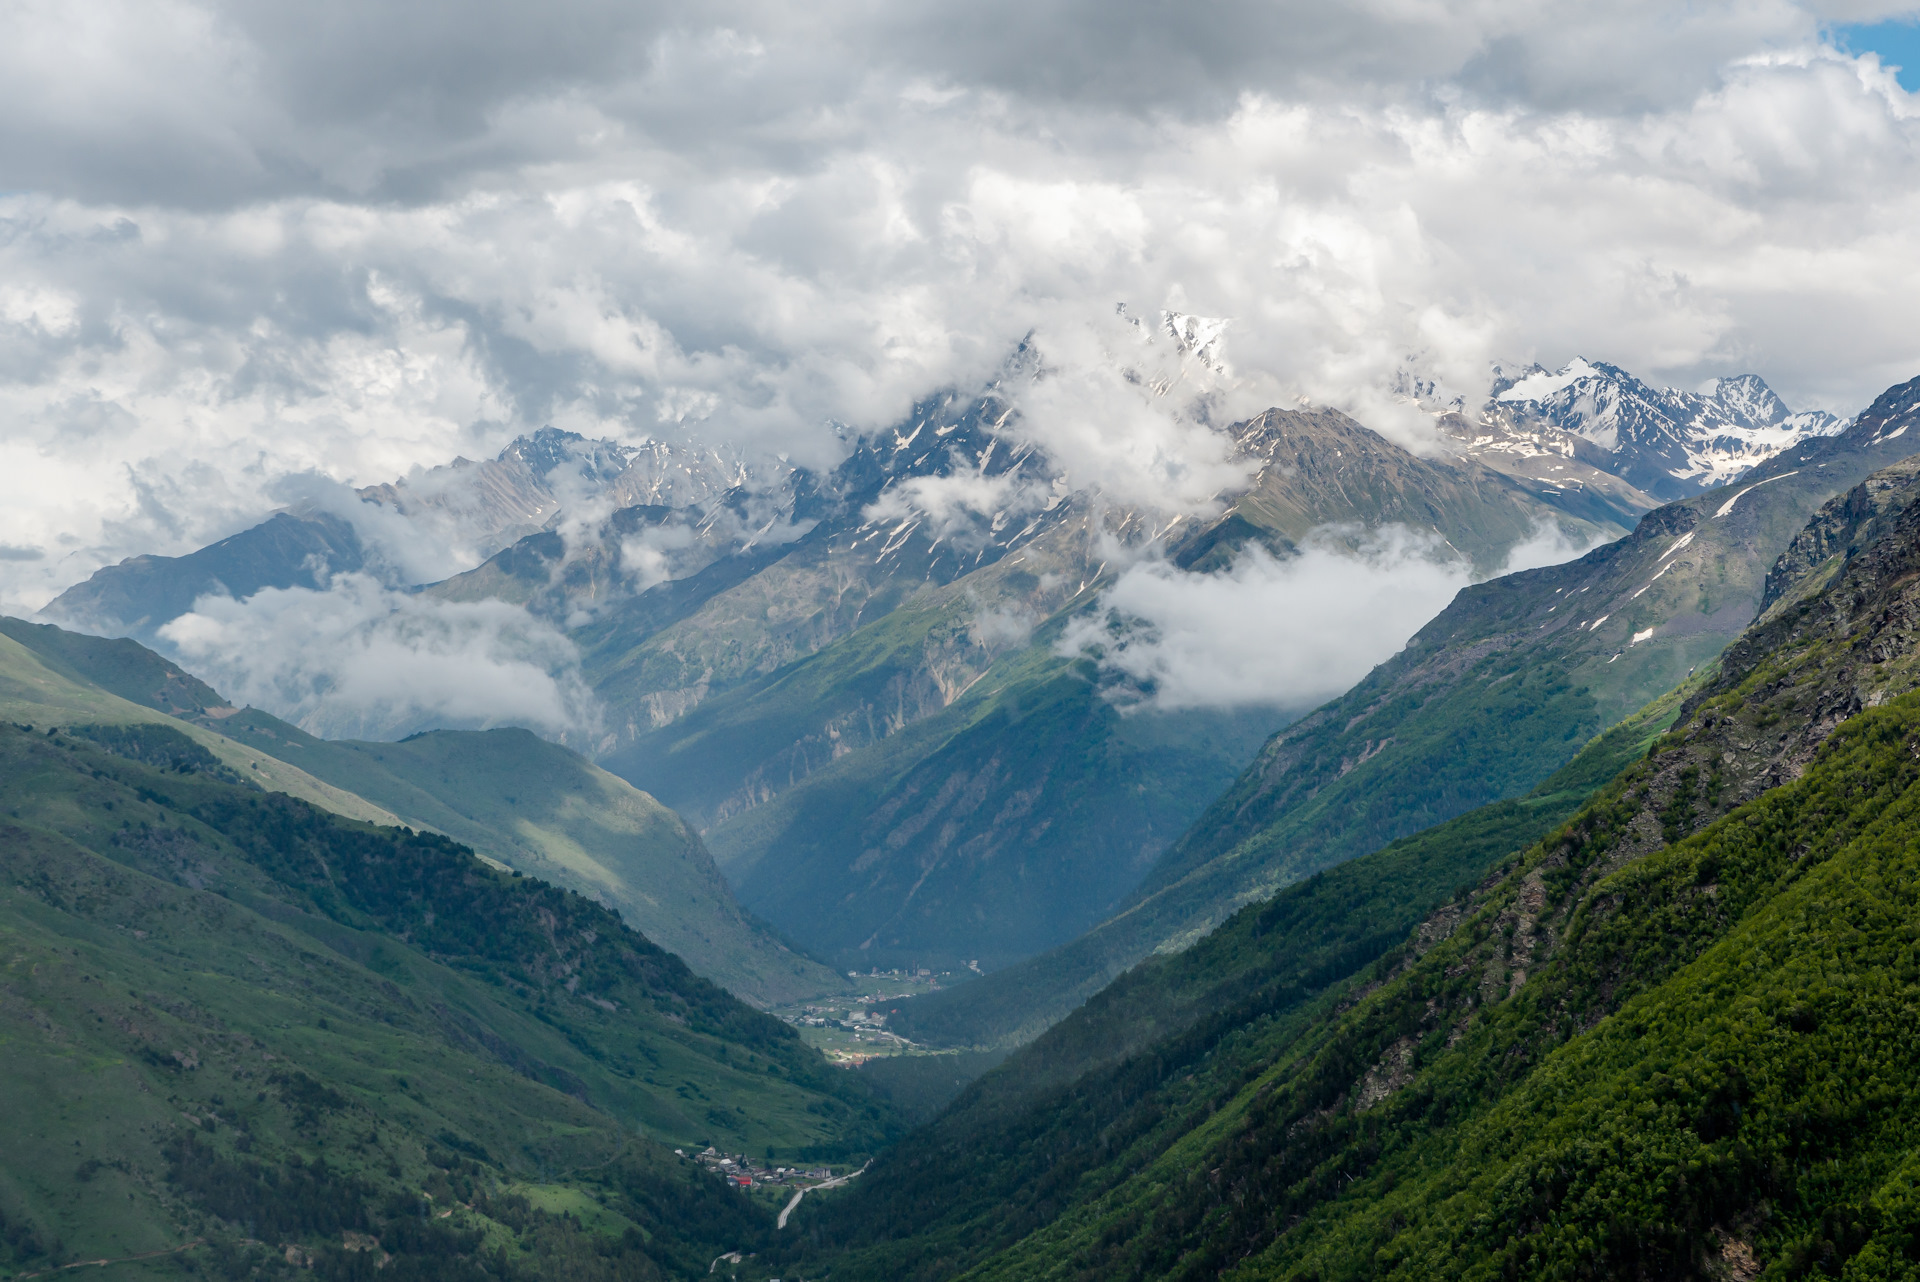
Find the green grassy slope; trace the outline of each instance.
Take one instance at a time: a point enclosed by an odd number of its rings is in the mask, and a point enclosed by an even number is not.
[[[383,805],[406,820],[431,826],[508,866],[593,897],[619,912],[628,923],[728,990],[761,1006],[838,990],[836,972],[790,949],[742,911],[702,842],[677,815],[647,794],[572,752],[523,730],[435,731],[393,744],[319,740],[253,709],[222,720],[223,733]]]
[[[814,1239],[854,1248],[832,1260],[835,1276],[1035,1278],[1690,1277],[1907,1277],[1920,1265],[1911,1164],[1920,1139],[1920,1068],[1908,1050],[1920,1026],[1920,891],[1913,833],[1920,827],[1920,577],[1920,514],[1908,513],[1885,540],[1856,555],[1829,589],[1749,631],[1668,735],[1550,836],[1438,911],[1346,988],[1288,1006],[1262,994],[1035,1102],[988,1146],[1001,1162],[1038,1172],[1000,1212],[1024,1237],[982,1261],[979,1237],[947,1232],[936,1205],[886,1207],[884,1180],[815,1211]],[[967,1166],[908,1142],[933,1168],[895,1181],[928,1190]],[[1073,1136],[1065,1170],[1047,1159]],[[973,1222],[1001,1226],[988,1206]]]
[[[198,769],[184,727],[142,731],[179,736],[182,771],[136,763],[76,737],[0,726],[0,1091],[8,1160],[0,1166],[0,1249],[18,1265],[133,1255],[207,1237],[208,1248],[123,1269],[170,1276],[188,1260],[228,1276],[286,1264],[284,1244],[304,1245],[330,1277],[373,1263],[343,1248],[343,1232],[375,1234],[404,1277],[453,1276],[484,1276],[697,1276],[714,1254],[764,1232],[764,1213],[695,1172],[665,1146],[713,1142],[734,1150],[850,1159],[884,1141],[890,1122],[855,1078],[831,1069],[783,1025],[744,1006],[583,898],[488,867],[443,837],[349,822],[288,797],[223,782]],[[573,1220],[541,1213],[540,1207],[576,1207]]]
[[[1772,460],[1735,486],[1657,509],[1627,538],[1567,564],[1511,575],[1467,589],[1400,652],[1347,694],[1277,734],[1243,776],[1186,833],[1115,916],[1063,948],[932,999],[954,1009],[943,1021],[959,1044],[1000,1044],[1056,1020],[1143,955],[1187,946],[1238,908],[1306,875],[1498,798],[1522,795],[1568,760],[1585,740],[1705,665],[1753,618],[1770,567],[1822,502],[1905,455],[1901,427],[1920,420],[1908,385],[1885,394],[1848,432]]]
[[[522,730],[432,732],[398,744],[322,740],[256,709],[234,710],[214,691],[134,641],[102,639],[12,619],[0,619],[0,633],[33,649],[40,662],[60,665],[75,686],[84,683],[182,718],[235,744],[265,770],[283,770],[286,762],[305,776],[370,803],[362,816],[426,827],[453,837],[498,862],[598,899],[622,914],[629,924],[734,993],[764,1006],[836,989],[836,973],[792,951],[741,911],[701,842],[671,810],[572,752]],[[68,700],[91,700],[57,722],[99,718],[98,696],[74,689]]]
[[[400,820],[379,806],[278,759],[255,752],[201,726],[184,724],[162,711],[114,693],[75,671],[58,657],[41,654],[20,644],[13,636],[0,631],[0,720],[43,727],[84,723],[121,725],[154,724],[174,725],[229,768],[263,788],[299,798],[346,817],[391,824]],[[166,699],[192,688],[177,683],[154,686],[159,698]],[[136,642],[113,642],[115,663],[127,657],[118,647],[137,647]],[[129,660],[124,666],[143,675],[150,671],[144,664]],[[34,627],[6,618],[4,625]]]
[[[1384,1276],[1705,1276],[1747,1260],[1796,1276],[1890,1276],[1915,1264],[1909,1162],[1920,1134],[1912,1040],[1920,1031],[1920,990],[1914,987],[1916,768],[1911,748],[1920,714],[1910,698],[1849,721],[1809,774],[1683,842],[1637,857],[1628,849],[1658,762],[1623,783],[1571,833],[1528,858],[1441,944],[1386,987],[1270,1057],[1202,1121],[1100,1202],[1091,1202],[978,1272],[981,1277]]]

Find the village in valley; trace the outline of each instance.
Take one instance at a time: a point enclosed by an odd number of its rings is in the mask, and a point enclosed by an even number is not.
[[[710,1146],[703,1151],[690,1154],[682,1149],[675,1149],[676,1155],[693,1160],[724,1178],[730,1184],[748,1190],[774,1185],[802,1188],[813,1187],[836,1178],[836,1172],[826,1166],[803,1168],[758,1163],[745,1154],[726,1154]]]
[[[898,1000],[940,990],[955,981],[953,972],[935,972],[927,968],[881,970],[876,968],[865,973],[849,971],[847,993],[774,1008],[771,1013],[796,1028],[804,1040],[837,1065],[851,1068],[873,1058],[922,1053],[913,1043],[885,1028]],[[968,968],[977,973],[977,964]]]

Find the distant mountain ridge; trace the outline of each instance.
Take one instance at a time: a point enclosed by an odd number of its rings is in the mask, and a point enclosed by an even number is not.
[[[1808,439],[1835,435],[1847,422],[1823,411],[1792,412],[1759,376],[1749,374],[1718,380],[1711,392],[1696,393],[1654,388],[1617,366],[1576,358],[1556,372],[1537,365],[1518,372],[1498,372],[1482,421],[1515,427],[1546,426],[1569,432],[1594,446],[1608,458],[1605,469],[1664,501],[1730,482],[1749,469]]]
[[[160,627],[190,611],[198,598],[209,595],[244,598],[268,588],[322,588],[333,574],[361,570],[367,561],[359,538],[350,523],[328,512],[278,512],[260,524],[182,557],[137,556],[103,568],[44,607],[42,614],[66,625],[102,635],[125,635],[152,644]]]

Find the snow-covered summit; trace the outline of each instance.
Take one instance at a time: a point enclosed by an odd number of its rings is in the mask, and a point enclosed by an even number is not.
[[[1611,456],[1608,469],[1656,498],[1672,499],[1727,483],[1754,466],[1810,437],[1833,435],[1846,426],[1844,420],[1822,411],[1792,412],[1759,376],[1748,374],[1719,380],[1703,393],[1653,387],[1617,366],[1577,357],[1557,371],[1536,365],[1515,373],[1498,370],[1484,417],[1519,427],[1549,426],[1577,435]]]

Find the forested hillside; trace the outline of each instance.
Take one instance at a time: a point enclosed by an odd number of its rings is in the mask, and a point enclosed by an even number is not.
[[[809,1251],[841,1277],[1167,1278],[1911,1276],[1920,1263],[1912,1158],[1920,1128],[1920,1068],[1908,1050],[1920,1030],[1915,843],[1920,793],[1920,511],[1906,510],[1879,541],[1853,550],[1829,584],[1748,631],[1685,706],[1675,727],[1554,831],[1460,890],[1345,984],[1271,986],[1095,1072],[1027,1094],[996,1074],[974,1085],[943,1120],[971,1117],[1004,1171],[1027,1171],[968,1211],[888,1204],[883,1179],[811,1214]],[[893,1184],[931,1189],[935,1174],[971,1172],[949,1147],[911,1141],[885,1160],[919,1163]],[[1312,882],[1237,922],[1307,902]]]
[[[177,718],[268,786],[286,786],[267,776],[287,766],[316,785],[313,796],[332,785],[335,809],[347,814],[428,828],[462,842],[496,863],[585,894],[612,908],[634,927],[734,994],[762,1006],[834,990],[840,981],[826,966],[796,953],[742,912],[704,845],[679,817],[646,794],[573,753],[521,729],[429,732],[393,744],[321,739],[256,708],[234,709],[219,693],[133,640],[96,637],[0,616],[0,633],[32,651],[45,681],[66,677],[61,695],[43,687],[49,703],[16,713],[56,724],[95,718],[86,700],[117,697],[124,715],[144,706]]]
[[[177,728],[135,724],[0,727],[0,941],[5,948],[0,1000],[3,1252],[19,1272],[75,1261],[171,1252],[135,1269],[256,1277],[310,1264],[325,1277],[358,1277],[384,1262],[396,1278],[693,1276],[718,1252],[752,1246],[768,1233],[769,1212],[670,1149],[708,1145],[793,1161],[860,1161],[896,1129],[889,1112],[851,1075],[832,1069],[785,1025],[744,1006],[586,898],[488,866],[445,837],[349,821],[252,784]]]

